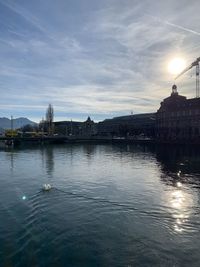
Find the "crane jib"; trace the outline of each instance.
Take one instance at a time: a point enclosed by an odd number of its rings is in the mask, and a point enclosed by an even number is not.
[[[197,58],[197,59],[186,68],[180,73],[175,77],[175,81],[176,80],[180,77],[185,73],[191,69],[191,68],[196,67],[196,97],[199,97],[199,67],[200,57]]]

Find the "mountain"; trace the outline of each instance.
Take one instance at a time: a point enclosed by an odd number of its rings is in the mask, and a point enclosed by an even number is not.
[[[20,117],[22,118],[19,118],[13,119],[13,127],[14,129],[22,127],[29,124],[30,125],[34,126],[35,124],[36,126],[36,123],[26,118]],[[0,128],[6,129],[10,129],[11,127],[11,120],[7,118],[0,118]]]

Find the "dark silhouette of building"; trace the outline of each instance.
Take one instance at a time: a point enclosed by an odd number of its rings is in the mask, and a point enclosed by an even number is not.
[[[55,128],[55,133],[59,135],[65,135],[69,136],[74,135],[79,135],[80,132],[82,127],[82,122],[72,121],[60,121],[58,122],[54,122]]]
[[[177,86],[173,84],[171,95],[163,100],[159,108],[156,113],[152,113],[140,114],[116,117],[111,119],[107,119],[98,123],[94,123],[89,116],[85,122],[79,122],[67,121],[55,122],[55,132],[64,135],[85,138],[93,138],[94,136],[103,137],[124,137],[128,139],[136,139],[139,137],[143,138],[148,137],[155,139],[160,142],[179,143],[200,143],[200,98],[196,98],[188,99],[184,96],[178,94]]]
[[[94,123],[94,120],[93,122],[89,116],[85,122],[69,121],[62,121],[56,122],[54,123],[55,127],[55,133],[60,134],[58,135],[76,136],[82,136],[89,137],[95,134],[96,134],[96,123]]]
[[[116,137],[120,136],[123,137],[132,137],[141,135],[147,137],[155,137],[155,113],[147,113],[145,114],[141,114],[116,117],[112,119],[107,119],[101,122],[95,123],[89,116],[86,121],[82,122],[72,121],[60,121],[54,123],[55,127],[55,133],[61,135],[74,136],[79,137],[83,137],[88,138],[93,136],[97,136],[101,137],[105,136]]]
[[[97,133],[96,126],[96,125],[93,120],[90,120],[92,119],[88,116],[87,120],[84,123],[83,121],[82,130],[82,135],[91,136],[95,135]]]
[[[104,136],[108,135],[117,136],[121,136],[126,137],[143,135],[144,136],[153,137],[155,134],[155,113],[147,113],[145,114],[140,114],[117,117],[116,117],[112,119],[107,119],[103,121],[98,123],[98,134]]]
[[[162,101],[160,107],[157,112],[156,117],[156,135],[158,140],[166,142],[170,141],[174,142],[178,141],[179,142],[185,142],[183,143],[191,142],[200,143],[200,98],[187,99],[185,96],[178,95],[177,86],[173,84],[171,95]]]

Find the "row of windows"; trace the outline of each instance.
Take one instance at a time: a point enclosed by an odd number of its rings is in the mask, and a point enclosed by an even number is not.
[[[190,110],[182,110],[176,111],[166,112],[158,113],[158,117],[162,118],[173,117],[187,116],[190,115],[188,116],[195,115],[200,115],[200,109],[194,109]]]

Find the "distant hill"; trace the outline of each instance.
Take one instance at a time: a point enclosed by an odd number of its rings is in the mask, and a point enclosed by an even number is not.
[[[35,124],[36,126],[36,123],[26,118],[20,117],[22,118],[19,118],[13,119],[13,127],[14,129],[22,127],[29,124],[30,125],[34,126]],[[5,129],[10,129],[11,127],[11,120],[7,118],[0,118],[0,128]]]

